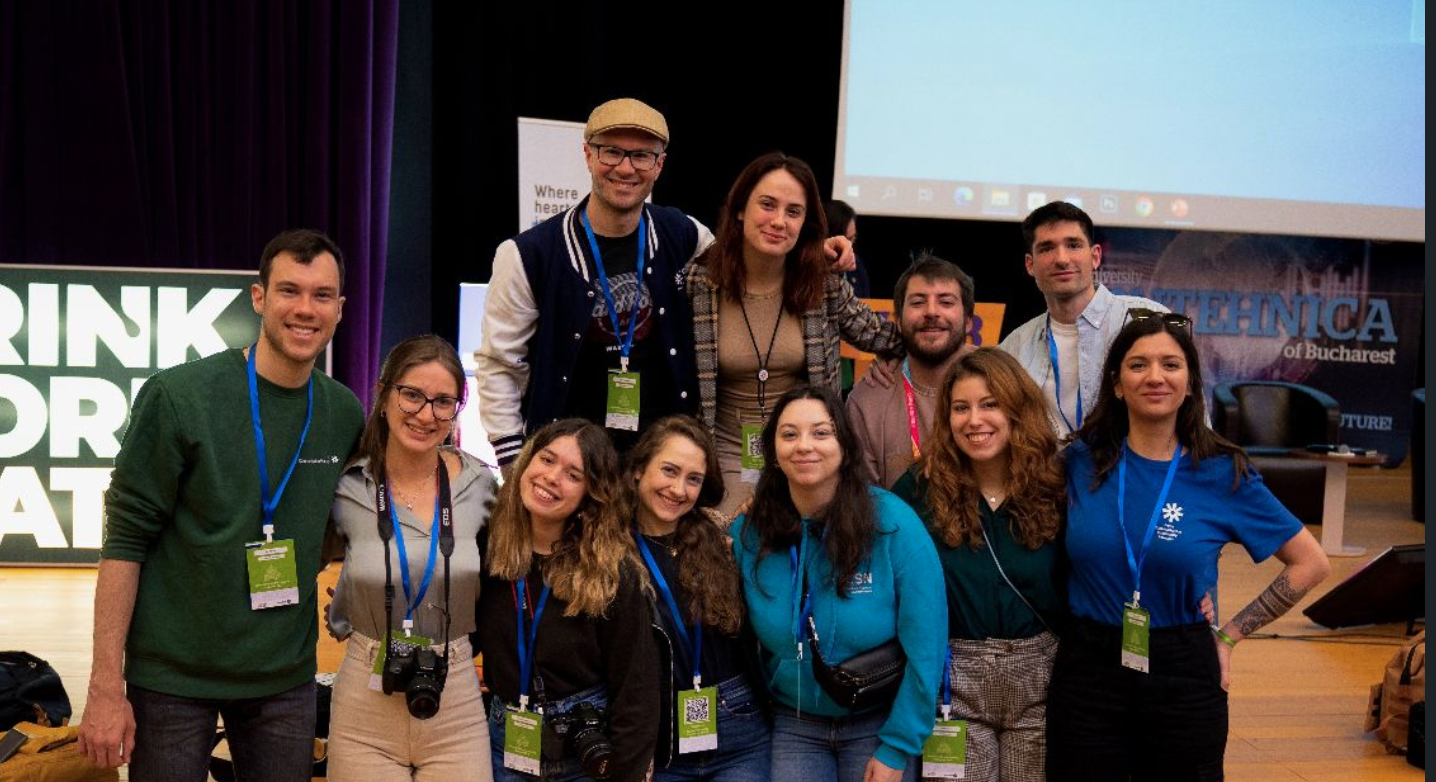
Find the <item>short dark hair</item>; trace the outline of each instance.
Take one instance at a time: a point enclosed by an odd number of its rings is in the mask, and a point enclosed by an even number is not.
[[[917,276],[931,281],[946,280],[955,281],[959,286],[965,315],[970,320],[973,314],[975,294],[975,285],[973,279],[958,266],[933,254],[930,250],[922,250],[906,270],[900,275],[894,288],[893,304],[895,318],[901,318],[907,288],[911,277]]]
[[[856,216],[856,212],[853,207],[844,201],[835,199],[826,202],[825,207],[828,231],[831,236],[845,235],[847,227]]]
[[[1094,224],[1089,215],[1079,207],[1065,201],[1054,201],[1033,210],[1021,223],[1025,251],[1030,252],[1035,242],[1035,233],[1038,228],[1052,223],[1068,221],[1078,223],[1090,244],[1094,243]]]
[[[342,294],[345,277],[345,265],[342,252],[334,241],[322,232],[312,229],[293,229],[282,232],[269,241],[263,250],[259,268],[259,279],[261,287],[266,289],[274,258],[281,253],[287,253],[293,256],[299,263],[307,265],[320,255],[327,252],[335,259],[338,268],[339,280],[339,289]]]

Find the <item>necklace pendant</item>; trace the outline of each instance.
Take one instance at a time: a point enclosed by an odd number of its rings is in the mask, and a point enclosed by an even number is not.
[[[766,382],[769,377],[769,371],[765,368],[760,368],[757,373],[757,378],[759,382]]]

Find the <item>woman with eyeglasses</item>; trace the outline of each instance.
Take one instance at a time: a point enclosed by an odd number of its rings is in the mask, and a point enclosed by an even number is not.
[[[386,357],[358,449],[338,484],[326,554],[345,560],[327,614],[329,633],[348,644],[334,687],[327,773],[332,780],[491,780],[487,725],[468,635],[476,629],[473,608],[479,592],[481,555],[476,538],[487,521],[497,487],[491,471],[472,456],[447,444],[465,393],[465,376],[454,347],[434,334],[403,340]]]
[[[709,515],[724,492],[713,441],[696,418],[672,415],[648,427],[629,456],[624,487],[634,521],[634,537],[655,589],[651,599],[667,644],[660,643],[660,655],[665,657],[660,738],[654,773],[656,781],[711,780],[718,782],[767,782],[770,778],[770,729],[766,706],[766,690],[750,628],[745,627],[744,599],[729,537]]]
[[[936,417],[921,459],[896,482],[892,492],[909,503],[925,522],[935,544],[946,584],[948,657],[939,708],[948,720],[966,720],[965,779],[992,782],[1039,782],[1045,778],[1047,688],[1058,643],[1054,631],[1065,611],[1058,538],[1065,516],[1065,479],[1041,390],[1013,356],[994,348],[981,348],[960,358],[947,372],[939,394],[947,413]]]
[[[931,732],[946,639],[942,618],[947,614],[941,571],[933,544],[913,510],[887,491],[870,485],[857,437],[835,392],[823,387],[799,386],[779,397],[761,437],[765,465],[749,511],[729,528],[749,614],[763,652],[764,670],[774,702],[771,778],[788,782],[892,782],[917,779],[923,743]],[[851,665],[874,675],[890,664],[899,671],[885,696],[857,700],[817,675],[830,666]],[[868,667],[860,661],[877,656],[885,665]]]
[[[843,277],[831,273],[823,250],[828,231],[815,175],[805,162],[777,151],[755,158],[737,177],[722,208],[715,241],[688,269],[687,289],[694,309],[694,335],[702,420],[714,432],[727,491],[719,510],[730,517],[746,502],[763,466],[759,439],[775,400],[793,386],[808,384],[841,392],[840,339],[864,350],[890,354],[902,349],[896,324],[877,316],[855,296]]]
[[[644,779],[652,762],[659,723],[658,660],[644,570],[631,535],[631,518],[625,516],[617,454],[604,428],[585,419],[568,418],[553,422],[533,434],[520,452],[511,478],[504,483],[487,533],[486,566],[477,612],[477,648],[484,654],[484,678],[493,696],[490,717],[490,746],[494,779],[515,782],[541,778],[554,782],[594,779],[633,782]]]
[[[1314,537],[1271,495],[1241,449],[1207,427],[1199,358],[1184,316],[1135,311],[1109,349],[1097,402],[1066,452],[1069,509],[1065,546],[1071,569],[1067,592],[1075,624],[1058,649],[1048,701],[1048,776],[1054,780],[1221,780],[1228,725],[1227,697],[1231,658],[1238,643],[1291,608],[1330,572],[1330,564]],[[1227,543],[1238,543],[1256,563],[1274,555],[1284,567],[1268,587],[1220,628],[1205,622],[1199,605],[1203,594],[1217,587],[1219,554]]]

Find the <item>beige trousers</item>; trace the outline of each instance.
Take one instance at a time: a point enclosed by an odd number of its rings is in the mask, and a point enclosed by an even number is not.
[[[328,778],[333,782],[491,782],[492,777],[488,728],[468,638],[451,641],[447,679],[440,700],[439,712],[427,721],[410,716],[403,693],[386,694],[367,688],[379,642],[355,633],[348,638],[345,656],[334,685],[329,743]]]

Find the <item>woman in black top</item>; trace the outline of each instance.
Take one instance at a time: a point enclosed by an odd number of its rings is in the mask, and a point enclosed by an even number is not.
[[[671,675],[662,700],[664,730],[655,764],[655,781],[699,779],[727,782],[760,782],[769,779],[770,755],[769,727],[759,701],[764,685],[758,676],[752,634],[742,632],[744,607],[740,581],[729,538],[713,519],[724,490],[714,445],[699,421],[687,416],[671,416],[649,426],[630,455],[626,475],[636,542],[651,578],[655,608],[668,645]]]
[[[490,721],[492,763],[496,780],[532,780],[541,768],[545,780],[607,779],[637,782],[645,777],[653,755],[659,716],[657,659],[643,572],[620,507],[617,456],[603,428],[583,419],[562,419],[543,428],[527,442],[502,490],[491,522],[478,615],[477,645],[484,655],[484,679],[494,697]],[[541,736],[542,761],[515,743]]]

